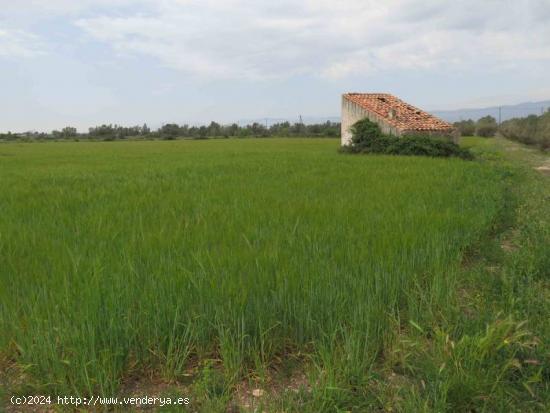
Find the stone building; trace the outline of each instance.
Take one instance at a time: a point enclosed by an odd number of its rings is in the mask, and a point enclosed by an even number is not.
[[[378,124],[384,134],[399,136],[406,134],[425,134],[435,136],[445,136],[457,143],[458,133],[452,125],[428,113],[405,102],[390,94],[380,93],[347,93],[342,95],[341,132],[341,145],[350,145],[352,136],[350,128],[355,122],[366,118]]]

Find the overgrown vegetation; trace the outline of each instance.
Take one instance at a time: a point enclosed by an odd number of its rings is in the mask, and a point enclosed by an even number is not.
[[[499,132],[504,136],[509,139],[526,144],[535,146],[542,150],[550,150],[550,110],[540,116],[533,115],[523,118],[516,118],[505,121],[500,125]]]
[[[475,122],[472,119],[453,123],[458,130],[462,136],[470,136],[493,137],[497,132],[508,139],[537,147],[541,150],[545,151],[550,149],[550,110],[540,116],[532,115],[522,118],[516,118],[507,120],[498,125],[496,121],[493,117],[489,116],[484,117]]]
[[[330,412],[334,411],[461,412],[544,412],[550,404],[550,327],[546,318],[550,311],[548,179],[521,164],[524,151],[501,152],[495,140],[465,139],[480,162],[420,157],[343,157],[336,154],[334,140],[275,139],[203,142],[59,143],[52,145],[3,145],[0,149],[0,178],[5,190],[0,191],[0,376],[6,394],[119,394],[136,378],[152,377],[178,387],[178,393],[191,397],[191,411]],[[266,390],[257,397],[241,393],[243,388]],[[239,401],[243,395],[256,400],[247,410]]]
[[[17,140],[30,141],[61,140],[97,140],[108,141],[132,139],[161,139],[165,140],[184,139],[194,139],[241,137],[239,138],[254,137],[340,137],[340,123],[328,121],[324,123],[312,124],[281,122],[267,126],[256,122],[243,126],[237,124],[223,125],[213,121],[208,125],[198,126],[180,125],[173,123],[166,124],[154,131],[150,129],[147,125],[127,127],[118,125],[102,125],[89,128],[88,133],[78,133],[75,127],[65,127],[61,131],[55,130],[50,133],[29,132],[16,134],[12,133],[0,133],[0,141],[13,141]]]
[[[342,148],[342,152],[357,153],[372,153],[394,155],[415,155],[435,157],[458,157],[464,159],[472,159],[472,155],[468,150],[461,148],[447,138],[443,137],[436,137],[425,135],[414,135],[398,137],[383,134],[379,126],[375,123],[366,118],[355,123],[351,128],[352,136],[352,144]]]

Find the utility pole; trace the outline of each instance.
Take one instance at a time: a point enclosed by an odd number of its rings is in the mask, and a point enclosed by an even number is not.
[[[501,111],[502,107],[500,105],[499,107],[499,119],[498,123],[500,126],[501,122]]]

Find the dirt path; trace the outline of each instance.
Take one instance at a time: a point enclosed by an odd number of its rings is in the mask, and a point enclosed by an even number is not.
[[[519,158],[529,163],[537,171],[546,176],[550,177],[550,153],[544,153],[534,148],[531,148],[527,146],[501,138],[497,138],[501,146],[514,157]]]

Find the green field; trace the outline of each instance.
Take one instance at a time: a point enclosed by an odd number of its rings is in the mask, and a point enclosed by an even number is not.
[[[197,141],[0,144],[0,361],[8,394],[117,395],[131,388],[130,383],[151,381],[191,396],[193,409],[204,411],[226,411],[246,382],[270,391],[291,382],[298,373],[307,376],[306,383],[290,395],[262,399],[269,411],[366,411],[393,407],[394,411],[467,411],[471,406],[494,411],[534,395],[530,409],[541,407],[548,365],[530,364],[528,377],[514,381],[515,369],[503,365],[517,359],[520,350],[534,358],[532,347],[522,341],[520,319],[510,319],[514,304],[487,304],[480,282],[466,261],[479,259],[479,245],[502,229],[515,172],[497,160],[474,161],[406,157],[342,155],[337,152],[338,141],[325,139],[230,139]],[[464,354],[446,356],[450,341]],[[523,384],[541,368],[540,380]],[[512,343],[500,349],[499,337]],[[479,314],[467,315],[473,307]]]

